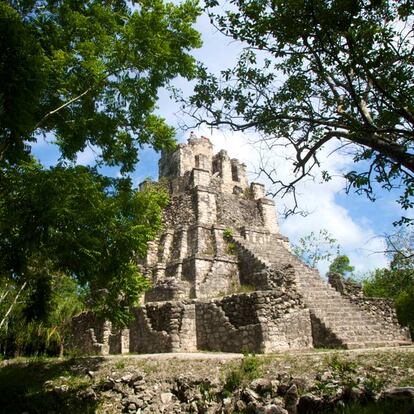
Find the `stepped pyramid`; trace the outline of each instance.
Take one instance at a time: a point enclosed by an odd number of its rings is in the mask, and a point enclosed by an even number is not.
[[[279,233],[274,202],[266,198],[264,186],[257,183],[248,184],[244,165],[223,151],[214,154],[211,142],[205,137],[198,138],[192,135],[186,144],[180,144],[173,153],[163,154],[159,162],[159,175],[169,188],[171,201],[164,213],[164,230],[157,240],[150,243],[146,260],[142,263],[143,273],[152,281],[152,288],[146,293],[142,306],[134,310],[136,318],[129,328],[122,331],[112,330],[110,322],[97,322],[91,315],[74,320],[76,346],[87,352],[113,353],[190,352],[201,350],[232,352],[247,351],[265,353],[289,349],[320,347],[349,348],[392,346],[411,343],[406,330],[399,326],[391,303],[383,299],[367,298],[330,285],[313,269],[301,262],[291,251],[288,239]]]

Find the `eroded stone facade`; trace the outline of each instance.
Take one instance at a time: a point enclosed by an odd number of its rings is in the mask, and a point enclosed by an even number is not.
[[[164,213],[164,230],[157,240],[149,244],[148,255],[142,266],[153,287],[145,294],[144,304],[135,310],[136,318],[127,331],[113,332],[107,322],[99,322],[90,317],[76,320],[78,335],[77,345],[87,352],[112,353],[129,352],[187,352],[202,350],[232,352],[249,351],[266,353],[286,349],[325,346],[350,348],[410,343],[395,318],[395,313],[374,310],[369,299],[361,297],[352,297],[346,292],[328,285],[317,272],[299,261],[291,252],[287,238],[279,233],[274,202],[266,197],[263,185],[256,183],[248,184],[245,165],[229,157],[225,150],[214,154],[211,142],[206,138],[192,136],[186,144],[180,144],[173,153],[163,154],[159,163],[159,175],[169,188],[171,201]]]

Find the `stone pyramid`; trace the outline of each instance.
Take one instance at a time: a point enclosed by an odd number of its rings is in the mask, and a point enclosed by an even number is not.
[[[257,183],[248,184],[244,165],[223,151],[214,154],[211,142],[205,137],[198,138],[192,135],[186,144],[180,144],[173,153],[163,154],[159,162],[159,175],[168,187],[171,201],[164,213],[164,230],[157,240],[150,244],[143,270],[152,283],[152,288],[145,295],[143,306],[134,310],[136,318],[129,328],[120,332],[112,330],[110,322],[98,322],[91,315],[74,320],[76,346],[85,352],[116,353],[192,352],[198,350],[266,353],[289,349],[320,347],[351,348],[392,346],[411,343],[406,329],[399,326],[392,303],[383,299],[367,298],[336,279],[335,288],[323,280],[316,270],[309,267],[292,254],[287,238],[279,233],[274,202],[266,198],[264,186]]]

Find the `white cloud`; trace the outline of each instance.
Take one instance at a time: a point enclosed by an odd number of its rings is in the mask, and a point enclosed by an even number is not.
[[[339,204],[335,197],[344,187],[344,181],[341,177],[341,171],[353,162],[351,156],[340,152],[332,152],[333,147],[328,145],[321,155],[322,162],[321,169],[329,170],[333,176],[333,180],[323,183],[319,173],[314,180],[307,180],[297,185],[299,203],[310,213],[305,217],[295,215],[279,219],[281,232],[289,237],[292,243],[311,232],[319,233],[319,229],[327,229],[341,245],[342,252],[348,255],[357,271],[362,273],[376,268],[386,266],[387,261],[383,253],[384,247],[384,240],[377,236],[370,220],[358,217],[358,222],[353,218],[348,210]],[[216,151],[223,149],[227,150],[230,156],[237,158],[246,163],[251,180],[256,180],[262,182],[270,189],[272,183],[262,175],[258,180],[255,172],[260,163],[267,163],[268,168],[275,168],[279,178],[287,181],[293,177],[291,163],[288,159],[292,154],[284,147],[278,147],[271,150],[262,148],[257,143],[257,136],[253,134],[247,135],[237,132],[224,132],[203,127],[198,130],[197,134],[210,137]],[[280,213],[286,203],[291,206],[292,201],[277,198],[276,202]],[[321,263],[319,267],[322,273],[326,272],[329,263]],[[256,141],[255,146],[250,143]]]

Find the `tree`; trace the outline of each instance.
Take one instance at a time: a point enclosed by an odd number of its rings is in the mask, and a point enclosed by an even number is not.
[[[337,150],[344,147],[352,154],[356,164],[354,169],[345,173],[348,187],[375,199],[373,180],[387,190],[397,187],[404,189],[397,200],[406,211],[413,206],[412,196],[414,191],[414,75],[414,31],[412,25],[414,17],[414,3],[409,0],[394,1],[388,0],[371,1],[365,0],[231,0],[227,10],[216,0],[207,0],[206,4],[213,24],[224,34],[244,44],[244,50],[234,68],[223,71],[220,79],[201,68],[190,112],[197,122],[215,126],[228,126],[234,130],[254,129],[261,133],[269,146],[286,145],[294,149],[293,163],[297,178],[291,183],[280,182],[273,172],[265,171],[279,188],[278,193],[284,194],[295,191],[295,184],[319,166],[318,154],[322,147],[333,141]],[[328,181],[331,177],[329,171],[322,171],[323,178]],[[403,217],[399,223],[411,222],[409,218]]]
[[[414,250],[412,232],[400,232],[393,236],[387,238],[387,250],[391,260],[389,268],[377,269],[368,276],[363,282],[363,287],[364,293],[368,296],[389,298],[394,300],[399,321],[410,328],[411,334],[414,338],[414,264],[413,260],[414,256]]]
[[[33,318],[32,299],[38,300],[38,296],[30,286],[21,292],[18,302],[13,309],[0,332],[0,353],[7,356],[30,355],[63,355],[66,337],[70,334],[71,320],[84,309],[84,292],[72,277],[62,274],[53,274],[51,280],[48,307],[50,308],[47,314]],[[9,299],[5,305],[9,308],[14,296],[12,292]],[[0,305],[0,316],[4,315],[1,303]]]
[[[163,119],[154,114],[158,90],[178,75],[191,79],[194,73],[194,60],[186,51],[200,46],[199,34],[191,27],[200,11],[193,0],[185,0],[181,5],[164,4],[162,0],[145,0],[130,2],[120,0],[79,2],[75,0],[40,2],[25,0],[0,3],[0,45],[2,52],[0,59],[0,163],[13,162],[27,158],[31,143],[44,134],[59,146],[63,158],[75,161],[78,152],[91,145],[99,148],[101,161],[111,165],[121,165],[121,171],[132,171],[138,159],[138,149],[145,144],[151,144],[155,149],[170,148],[174,145],[174,130],[166,125]]]
[[[60,273],[70,276],[81,287],[87,290],[89,307],[117,322],[123,323],[128,320],[128,309],[137,303],[140,295],[148,285],[148,281],[141,275],[136,259],[145,255],[148,241],[153,239],[161,227],[161,213],[168,201],[166,192],[154,186],[149,186],[143,191],[132,190],[130,179],[112,179],[99,175],[92,169],[80,166],[70,168],[58,166],[46,171],[38,164],[33,163],[11,169],[0,175],[0,193],[4,195],[0,200],[0,274],[13,285],[26,286],[32,293],[27,302],[26,313],[34,318],[41,318],[48,314],[53,276]]]
[[[399,268],[391,265],[390,268],[376,269],[367,279],[363,281],[363,287],[364,293],[368,296],[389,298],[394,301],[398,318],[401,324],[410,328],[411,334],[414,338],[414,271],[413,267]]]
[[[58,2],[22,0],[0,3],[0,210],[0,297],[2,301],[1,328],[17,307],[24,313],[23,323],[50,320],[54,312],[53,289],[63,285],[65,278],[73,281],[79,290],[85,290],[88,307],[119,323],[128,321],[128,309],[137,303],[139,295],[149,285],[139,272],[137,257],[145,255],[147,241],[154,238],[161,225],[161,211],[167,202],[167,194],[161,189],[149,188],[140,192],[133,188],[126,174],[134,170],[141,147],[148,144],[157,150],[170,149],[175,145],[174,130],[155,114],[158,91],[176,77],[192,78],[195,72],[194,60],[189,54],[190,49],[201,46],[199,34],[192,27],[200,11],[194,0],[185,0],[178,5],[157,0],[130,2],[120,0],[90,1],[63,0]],[[47,170],[36,163],[31,155],[31,145],[42,137],[58,145],[61,155],[59,164]],[[98,174],[98,170],[74,166],[77,154],[88,146],[96,149],[98,165],[119,166],[123,178],[111,179]]]
[[[329,267],[328,273],[337,273],[341,275],[341,276],[345,276],[354,271],[354,266],[351,266],[349,257],[345,255],[337,255]]]
[[[320,261],[328,261],[339,254],[339,246],[336,239],[325,229],[321,229],[317,235],[313,231],[309,234],[300,238],[298,244],[294,245],[293,248],[294,253],[306,263],[310,266],[315,268]]]

